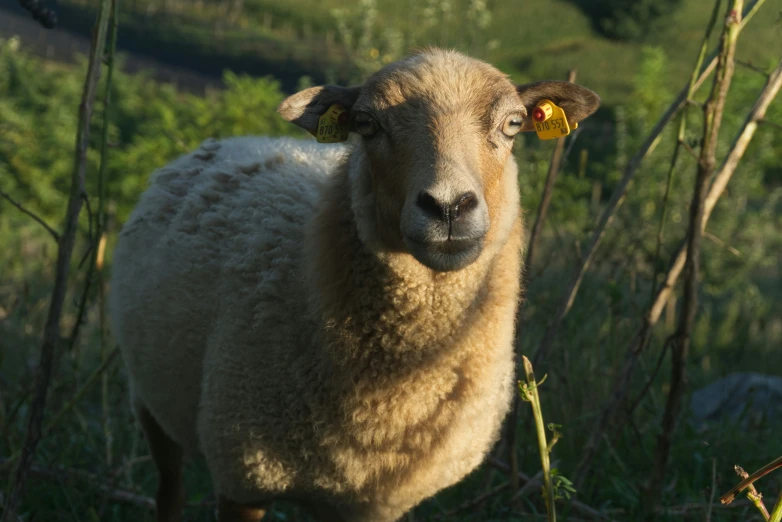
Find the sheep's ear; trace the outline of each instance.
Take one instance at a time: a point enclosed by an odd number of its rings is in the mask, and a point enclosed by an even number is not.
[[[526,109],[529,117],[540,100],[549,99],[564,110],[570,126],[583,120],[596,111],[600,104],[600,98],[596,93],[584,87],[564,81],[541,81],[517,86],[517,92]],[[526,117],[521,131],[535,131],[532,118]]]
[[[289,121],[313,134],[316,132],[319,118],[333,105],[338,104],[349,110],[357,98],[360,92],[361,87],[343,87],[327,85],[310,88],[297,93],[285,99],[280,105],[277,110],[285,120]]]

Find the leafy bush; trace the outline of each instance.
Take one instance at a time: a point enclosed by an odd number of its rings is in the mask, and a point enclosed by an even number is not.
[[[170,86],[156,83],[143,76],[133,76],[117,72],[111,94],[109,139],[112,147],[108,172],[108,192],[117,207],[117,218],[124,220],[151,172],[181,154],[193,149],[206,138],[251,134],[278,135],[295,132],[294,127],[281,119],[275,111],[283,96],[276,81],[270,78],[252,78],[225,72],[226,90],[213,91],[202,97],[179,92]],[[74,69],[45,63],[20,51],[18,39],[0,42],[0,123],[0,189],[23,201],[29,208],[48,220],[55,221],[62,216],[72,167],[74,140],[85,62]],[[92,146],[89,151],[88,193],[93,194],[98,161],[97,148]],[[102,119],[103,103],[97,103],[93,123],[98,126]],[[95,141],[101,135],[96,126],[91,135]]]

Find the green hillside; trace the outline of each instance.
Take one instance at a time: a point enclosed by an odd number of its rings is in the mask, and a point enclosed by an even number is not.
[[[665,53],[672,86],[684,85],[714,3],[702,0],[684,0],[643,39],[630,41],[611,40],[601,34],[583,8],[590,0],[538,0],[486,2],[482,0],[363,0],[359,2],[344,0],[286,0],[236,0],[223,2],[198,0],[135,0],[123,4],[125,31],[140,31],[151,41],[158,40],[204,52],[218,51],[258,62],[293,62],[314,76],[330,80],[355,81],[380,65],[403,55],[416,46],[435,45],[454,47],[494,63],[520,81],[564,76],[566,69],[578,68],[579,81],[599,92],[607,105],[627,104],[644,47],[660,47]],[[752,23],[752,37],[742,40],[737,53],[740,60],[768,68],[782,42],[782,28],[772,1]],[[80,0],[63,0],[62,5],[88,10],[91,3]]]

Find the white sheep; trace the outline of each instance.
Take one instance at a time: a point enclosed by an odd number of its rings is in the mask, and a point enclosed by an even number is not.
[[[115,253],[110,303],[112,322],[130,377],[132,400],[160,474],[157,502],[158,521],[179,521],[183,503],[181,472],[183,454],[200,452],[206,458],[219,500],[219,522],[259,521],[273,499],[294,499],[308,506],[320,520],[390,522],[476,468],[494,443],[512,396],[514,369],[514,320],[520,287],[523,230],[512,136],[533,126],[528,115],[542,97],[565,108],[571,125],[593,113],[600,99],[588,89],[564,82],[540,82],[517,87],[492,66],[454,52],[430,49],[383,68],[360,87],[315,87],[291,96],[278,108],[282,117],[314,133],[319,117],[334,103],[350,109],[352,133],[347,146],[289,139],[247,137],[205,142],[199,149],[158,171],[123,230]]]

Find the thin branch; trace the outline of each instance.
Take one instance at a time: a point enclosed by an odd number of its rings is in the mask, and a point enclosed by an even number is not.
[[[754,484],[750,484],[747,489],[747,497],[761,513],[765,521],[768,521],[770,517],[768,510],[762,500],[762,495],[756,488]],[[737,465],[733,468],[742,479],[747,479],[749,475],[741,466]]]
[[[720,502],[723,504],[730,504],[734,499],[736,494],[752,485],[756,481],[777,469],[782,468],[782,457],[780,457],[767,464],[755,472],[748,476],[737,485],[725,494],[720,497]]]
[[[686,256],[686,244],[683,242],[672,259],[662,285],[658,291],[652,305],[644,318],[644,322],[628,348],[623,365],[612,386],[613,391],[597,418],[585,450],[574,481],[577,488],[591,473],[591,463],[598,449],[604,433],[613,418],[615,411],[627,395],[638,358],[649,342],[651,331],[658,320],[684,267]],[[703,223],[704,227],[748,147],[762,118],[782,87],[782,60],[780,60],[766,85],[760,94],[733,143],[729,153],[715,177],[705,201]]]
[[[737,64],[754,71],[762,75],[767,78],[770,76],[768,71],[756,66],[750,62],[745,61],[741,60],[736,60],[736,64]]]
[[[680,145],[697,161],[699,157],[697,153],[687,142],[683,140],[679,140],[678,143]]]
[[[706,518],[706,522],[711,522],[712,514],[714,506],[714,502],[716,491],[716,459],[712,457],[712,472],[711,489],[710,496]]]
[[[670,386],[656,448],[652,474],[642,503],[648,516],[653,516],[653,509],[657,506],[668,466],[670,451],[680,414],[682,400],[687,382],[687,364],[693,328],[698,308],[698,295],[701,249],[704,219],[704,210],[709,181],[715,169],[718,140],[725,104],[735,68],[734,60],[736,43],[740,32],[740,14],[744,0],[729,0],[721,39],[719,59],[711,92],[704,111],[703,143],[699,160],[691,205],[687,241],[686,275],[679,324],[672,343],[672,362]]]
[[[667,353],[671,345],[671,337],[663,343],[663,348],[661,349],[653,371],[646,381],[644,386],[641,391],[628,409],[627,416],[632,415],[638,406],[642,401],[650,389],[658,374]]]
[[[105,45],[110,13],[109,5],[113,0],[104,0],[100,4],[90,52],[87,75],[79,109],[79,120],[72,177],[64,230],[59,242],[54,285],[49,309],[44,329],[44,335],[36,380],[35,394],[29,412],[27,429],[20,458],[7,497],[7,503],[0,522],[10,522],[16,515],[16,511],[21,500],[34,453],[40,440],[47,395],[53,371],[55,350],[60,342],[60,321],[67,289],[68,278],[82,203],[82,195],[85,191],[86,156],[89,143],[90,125],[96,91],[101,69],[102,54]]]
[[[602,240],[605,230],[613,221],[615,214],[624,201],[627,189],[645,157],[653,152],[659,142],[663,129],[678,112],[686,102],[689,89],[685,87],[661,117],[644,142],[639,150],[628,163],[624,171],[624,175],[615,189],[606,207],[599,220],[588,247],[566,293],[559,309],[547,329],[536,351],[532,360],[533,365],[537,365],[545,356],[556,336],[561,329],[560,325],[572,306],[586,272],[589,268],[596,252]],[[697,90],[716,67],[718,53],[714,52],[700,72],[693,88],[693,92]],[[756,0],[743,17],[740,27],[743,28],[766,0]]]
[[[764,125],[766,125],[782,130],[782,124],[781,124],[764,119],[762,119],[758,122]]]
[[[1,190],[0,191],[0,195],[9,202],[22,212],[26,214],[45,228],[48,233],[53,237],[56,242],[59,242],[60,237],[58,233],[51,227],[41,218],[31,211],[27,209],[22,205],[11,198],[8,194]]]
[[[728,252],[737,257],[740,257],[741,255],[740,251],[734,247],[730,246],[721,239],[713,234],[704,231],[704,237],[726,249]]]

